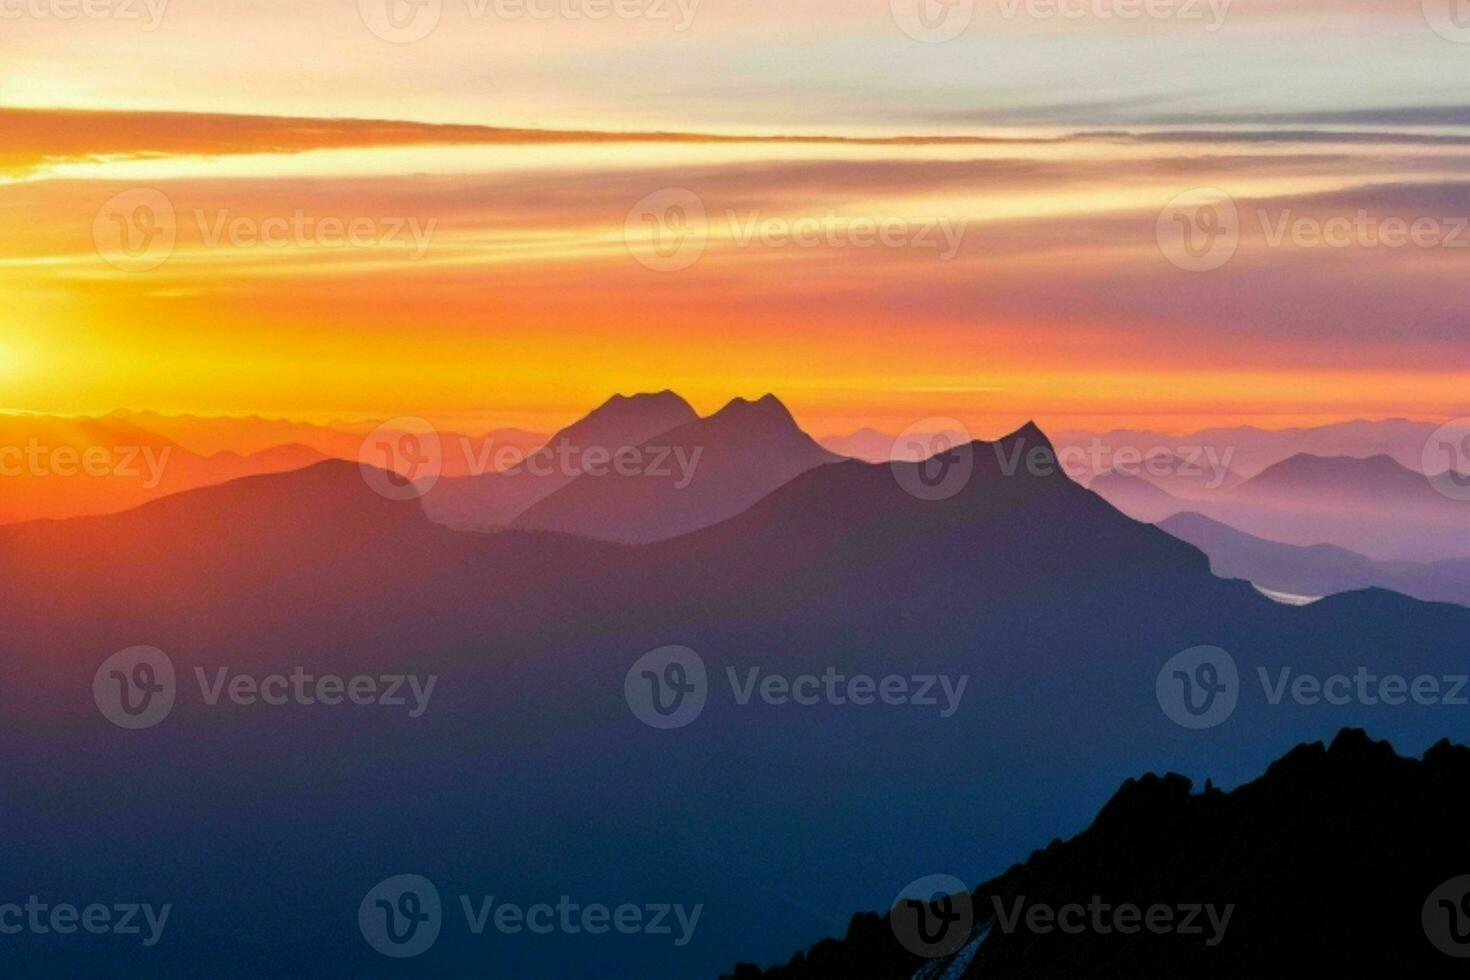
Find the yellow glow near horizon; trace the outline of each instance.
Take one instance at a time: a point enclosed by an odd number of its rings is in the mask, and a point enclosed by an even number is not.
[[[1466,386],[1445,340],[1431,329],[1392,344],[1374,320],[1375,306],[1410,288],[1427,325],[1451,314],[1460,275],[1455,252],[1424,249],[1315,250],[1265,242],[1256,210],[1288,214],[1374,203],[1374,185],[1434,185],[1466,149],[1428,148],[1408,162],[1403,149],[1108,142],[947,146],[782,143],[390,146],[278,153],[88,158],[85,139],[0,192],[0,407],[99,415],[116,408],[304,417],[463,416],[547,431],[616,393],[673,387],[708,412],[733,395],[779,394],[818,433],[872,425],[894,431],[928,415],[972,419],[992,435],[1022,420],[1162,418],[1183,429],[1219,419],[1455,414]],[[1174,267],[1155,241],[1159,209],[1186,186],[1222,186],[1242,202],[1241,243],[1235,264],[1202,275]],[[689,266],[659,270],[633,254],[625,229],[641,198],[692,187],[706,212]],[[96,238],[111,200],[142,187],[167,196],[176,231],[158,265],[136,270]],[[881,221],[909,221],[895,246],[861,245],[843,230]],[[369,221],[374,232],[354,246],[311,231],[325,221]],[[261,239],[260,226],[300,216],[314,223],[277,241]],[[811,244],[794,244],[784,229],[815,220],[823,233]],[[1375,204],[1384,214],[1407,206],[1390,197]]]

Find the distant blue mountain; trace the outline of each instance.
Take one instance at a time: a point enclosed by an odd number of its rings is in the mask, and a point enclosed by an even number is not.
[[[1290,609],[1210,572],[1205,555],[1157,528],[1130,520],[1054,468],[1006,465],[1020,453],[1049,453],[1045,437],[1031,425],[999,442],[958,447],[942,464],[971,477],[934,500],[935,464],[838,462],[809,469],[732,519],[675,539],[629,547],[547,532],[459,533],[427,519],[421,502],[394,503],[374,495],[355,466],[336,462],[178,495],[117,516],[0,528],[0,707],[7,738],[0,764],[0,824],[7,828],[0,897],[40,894],[71,901],[145,900],[175,904],[166,939],[150,950],[102,937],[6,936],[5,966],[19,975],[320,976],[448,975],[674,977],[713,976],[743,958],[772,963],[844,927],[854,909],[882,907],[905,882],[937,870],[981,882],[1035,847],[1082,830],[1127,776],[1169,770],[1233,787],[1294,745],[1360,724],[1416,753],[1443,737],[1470,739],[1464,706],[1271,703],[1257,679],[1370,671],[1445,677],[1463,672],[1470,611],[1369,589]],[[491,895],[504,902],[700,903],[703,913],[687,946],[656,935],[473,935],[457,897]],[[438,675],[433,701],[420,718],[383,705],[207,705],[193,677],[230,671]],[[357,907],[374,884],[399,873],[425,875],[445,899],[444,929],[430,951],[402,962],[380,956],[359,933]],[[742,685],[759,678],[837,675],[967,680],[949,717],[936,704],[741,702],[728,677]],[[156,727],[128,732],[105,720],[93,702],[93,676],[112,653],[141,643],[166,651],[181,678],[173,712]],[[665,731],[642,723],[625,700],[625,681],[638,658],[668,644],[696,650],[708,672],[707,704],[688,726]],[[1182,728],[1160,706],[1177,681],[1166,661],[1201,644],[1228,650],[1240,678],[1234,714],[1214,728]]]

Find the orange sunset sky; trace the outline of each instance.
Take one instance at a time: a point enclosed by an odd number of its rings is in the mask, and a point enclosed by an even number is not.
[[[415,414],[461,426],[514,424],[545,431],[616,393],[673,387],[706,412],[734,395],[776,391],[817,435],[872,425],[895,432],[926,416],[951,415],[990,433],[1029,417],[1053,426],[1190,428],[1242,420],[1272,426],[1398,415],[1432,418],[1470,414],[1470,230],[1470,111],[1457,100],[1470,50],[1427,15],[1432,2],[1225,3],[1220,20],[1121,21],[1099,0],[1065,21],[982,0],[957,36],[936,42],[910,36],[900,0],[720,3],[631,0],[633,17],[520,16],[454,0],[430,0],[424,37],[384,39],[375,3],[139,3],[140,17],[57,18],[43,0],[4,1],[0,91],[0,409],[75,415],[128,409],[333,419]],[[1229,260],[1194,272],[1174,260],[1166,231],[1178,197],[1204,187],[1228,200],[1236,218]],[[1421,240],[1390,246],[1377,235],[1393,221],[1422,224]],[[1340,244],[1313,240],[1309,229],[1345,219],[1357,228]]]

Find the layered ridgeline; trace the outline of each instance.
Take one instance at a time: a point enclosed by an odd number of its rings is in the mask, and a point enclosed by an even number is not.
[[[611,454],[622,448],[638,446],[650,438],[699,418],[691,406],[678,394],[667,390],[656,393],[613,396],[586,416],[554,434],[543,447],[529,454],[523,462],[504,471],[440,478],[424,497],[424,510],[434,521],[456,529],[485,530],[507,526],[534,504],[575,481],[585,468],[589,451],[598,455],[602,465],[609,465]]]
[[[822,448],[800,428],[784,405],[770,394],[752,402],[737,398],[711,416],[692,421],[658,435],[627,452],[627,470],[583,475],[529,508],[512,523],[515,528],[559,531],[604,540],[641,544],[674,537],[732,518],[804,471],[843,458]]]
[[[174,493],[257,474],[284,472],[322,461],[323,454],[305,445],[288,442],[245,452],[225,451],[199,452],[122,417],[84,418],[0,414],[0,524],[120,512]]]
[[[1158,529],[1128,519],[1051,465],[1047,439],[1031,425],[999,441],[958,447],[942,466],[841,461],[808,469],[731,519],[680,537],[634,547],[543,531],[457,532],[427,517],[432,500],[382,499],[355,464],[338,462],[191,491],[116,516],[0,528],[0,715],[7,719],[0,815],[7,832],[0,897],[173,902],[167,940],[150,949],[88,936],[6,936],[7,970],[50,975],[81,972],[100,955],[116,975],[435,975],[471,971],[512,976],[713,977],[743,959],[772,964],[843,928],[854,909],[884,907],[902,884],[934,869],[983,882],[1040,842],[1080,832],[1128,775],[1169,770],[1234,787],[1295,744],[1363,724],[1410,751],[1469,736],[1466,709],[1445,696],[1433,704],[1296,697],[1295,680],[1357,674],[1462,675],[1470,611],[1367,590],[1292,609],[1211,574],[1204,554]],[[460,908],[489,894],[501,902],[701,905],[692,935],[474,932]],[[376,883],[397,874],[423,874],[444,898],[444,925],[432,948],[402,963],[379,956],[358,930],[358,905]],[[179,682],[171,712],[151,729],[124,731],[99,713],[92,684],[110,655],[142,643],[166,652]],[[220,683],[297,675],[437,677],[422,712],[405,684],[406,704],[237,703]],[[646,725],[635,709],[643,655],[670,644],[689,648],[705,671],[703,708],[675,729]],[[1229,653],[1237,682],[1234,708],[1203,729],[1175,724],[1160,697],[1177,689],[1171,657],[1205,643]]]
[[[1448,559],[1434,562],[1378,561],[1333,545],[1290,545],[1246,534],[1196,513],[1185,512],[1158,522],[1158,527],[1199,548],[1210,557],[1212,570],[1221,577],[1244,579],[1267,589],[1293,596],[1314,597],[1367,588],[1383,588],[1428,601],[1449,602],[1470,606],[1470,558]]]
[[[839,459],[802,432],[785,406],[771,394],[754,401],[736,398],[711,416],[699,418],[683,399],[668,391],[657,394],[618,396],[558,434],[523,463],[504,472],[462,479],[439,480],[424,496],[424,510],[431,518],[453,528],[551,530],[607,541],[645,543],[670,538],[712,525],[740,513],[802,472]]]
[[[1323,457],[1299,454],[1274,464],[1250,479],[1236,482],[1215,473],[1188,480],[1159,478],[1142,469],[1134,473],[1107,472],[1094,477],[1087,485],[1134,519],[1157,523],[1179,513],[1195,512],[1259,538],[1297,546],[1333,545],[1378,561],[1432,562],[1470,557],[1470,500],[1460,488],[1470,486],[1470,477],[1448,471],[1427,475],[1409,469],[1386,455],[1367,457]],[[1205,488],[1220,479],[1218,490]]]
[[[726,980],[959,980],[1000,978],[1410,976],[1463,976],[1470,945],[1470,856],[1462,830],[1470,814],[1470,748],[1441,741],[1419,758],[1404,758],[1358,729],[1345,729],[1330,744],[1302,744],[1271,765],[1263,776],[1228,793],[1209,786],[1194,794],[1190,780],[1175,774],[1127,780],[1083,833],[1045,848],[972,891],[925,901],[904,897],[887,913],[854,915],[844,938],[824,941],[777,967],[738,966]]]

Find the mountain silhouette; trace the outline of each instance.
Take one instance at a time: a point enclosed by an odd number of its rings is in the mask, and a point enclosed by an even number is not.
[[[839,455],[871,462],[884,462],[895,460],[917,461],[927,455],[937,439],[942,439],[953,445],[969,441],[968,437],[954,430],[912,433],[906,438],[878,431],[870,427],[864,427],[846,436],[835,436],[819,440],[825,448]]]
[[[662,433],[628,454],[629,468],[624,474],[613,470],[583,475],[526,510],[511,526],[521,529],[548,530],[625,543],[645,543],[669,538],[718,523],[742,511],[804,471],[842,459],[822,448],[801,430],[784,405],[770,394],[752,402],[737,398],[712,415]]]
[[[1125,447],[1141,453],[1155,453],[1163,447],[1209,448],[1232,470],[1244,476],[1252,476],[1298,453],[1327,457],[1367,457],[1386,454],[1411,471],[1421,469],[1425,445],[1441,423],[1401,419],[1378,420],[1356,420],[1311,427],[1292,427],[1268,430],[1251,425],[1207,428],[1180,435],[1140,429],[1117,429],[1105,432],[1067,431],[1054,433],[1058,448],[1076,447],[1084,449],[1099,443],[1113,453]]]
[[[1299,546],[1283,544],[1248,535],[1199,514],[1185,512],[1158,522],[1157,526],[1203,550],[1210,558],[1213,571],[1223,577],[1244,579],[1269,589],[1300,596],[1319,596],[1372,587],[1387,588],[1419,599],[1470,605],[1470,558],[1426,563],[1375,560],[1332,545]]]
[[[1458,500],[1439,492],[1425,475],[1412,471],[1385,455],[1363,458],[1327,457],[1299,454],[1272,466],[1198,510],[1246,533],[1294,545],[1333,544],[1379,559],[1427,561],[1470,556],[1470,500]]]
[[[299,444],[278,445],[246,453],[219,451],[205,456],[121,417],[88,418],[0,415],[0,476],[6,491],[0,498],[0,524],[116,513],[189,489],[218,484],[254,474],[283,472],[307,466],[324,458],[315,449]]]
[[[1256,675],[1397,672],[1412,676],[1461,674],[1470,610],[1365,589],[1291,609],[1211,573],[1203,553],[1157,528],[1128,519],[1058,469],[1045,435],[1030,425],[1001,440],[954,447],[943,464],[840,461],[805,471],[731,519],[675,538],[634,547],[542,531],[458,532],[428,519],[429,497],[399,502],[377,496],[359,465],[336,461],[179,494],[120,515],[0,528],[0,632],[6,651],[0,707],[8,721],[0,816],[9,828],[0,894],[170,896],[181,912],[167,942],[145,951],[110,950],[120,974],[256,976],[281,969],[333,976],[382,974],[385,961],[365,944],[352,916],[366,891],[389,875],[411,872],[434,880],[445,899],[445,931],[412,971],[562,977],[715,975],[743,959],[772,964],[840,929],[855,909],[880,907],[905,883],[938,867],[970,883],[991,878],[1039,842],[1080,832],[1128,775],[1171,770],[1234,787],[1296,743],[1365,723],[1415,752],[1464,727],[1463,707],[1269,702]],[[459,895],[492,895],[508,901],[702,902],[701,925],[685,947],[617,933],[548,950],[543,937],[451,929]],[[438,676],[432,707],[417,719],[391,707],[208,704],[195,678],[234,671]],[[103,718],[92,699],[93,677],[108,656],[142,643],[167,652],[180,683],[169,718],[147,731],[125,733]],[[1162,710],[1156,681],[1171,657],[1205,643],[1229,652],[1241,678],[1238,705],[1217,728],[1186,730]],[[696,652],[707,674],[707,703],[687,727],[658,731],[630,711],[626,685],[640,656],[671,644]],[[822,698],[808,705],[737,692],[765,676],[967,679],[954,705]],[[78,973],[92,945],[35,935],[7,938],[7,968],[20,973]]]
[[[1231,489],[1244,480],[1241,476],[1217,460],[1212,462],[1201,453],[1192,453],[1186,458],[1175,453],[1161,450],[1156,450],[1147,454],[1141,461],[1118,466],[1095,476],[1094,481],[1114,476],[1131,476],[1147,482],[1176,498],[1189,499],[1209,499]]]
[[[1088,488],[1102,497],[1124,514],[1146,523],[1156,523],[1191,506],[1189,502],[1178,498],[1149,480],[1137,475],[1109,471],[1096,476],[1087,484]]]
[[[545,446],[530,454],[521,464],[500,472],[440,479],[425,495],[424,508],[432,519],[453,529],[484,530],[507,526],[534,504],[576,480],[592,457],[592,465],[605,465],[613,455],[627,447],[636,447],[654,436],[696,419],[697,415],[685,400],[670,390],[655,393],[613,396],[586,416],[554,434]]]
[[[1459,832],[1470,812],[1470,748],[1441,740],[1419,759],[1399,757],[1387,742],[1374,742],[1360,729],[1343,729],[1331,743],[1301,744],[1270,765],[1264,775],[1227,793],[1208,785],[1197,794],[1188,778],[1175,774],[1127,780],[1084,832],[1064,842],[1059,840],[950,903],[973,910],[973,925],[943,943],[956,951],[928,960],[901,945],[890,914],[856,914],[842,939],[820,942],[782,966],[762,970],[747,962],[727,975],[727,980],[907,980],[911,978],[1140,977],[1460,976],[1463,962],[1434,946],[1420,918],[1426,902],[1441,884],[1468,871]],[[1172,921],[1182,925],[1189,906],[1214,907],[1216,917],[1197,909],[1196,932],[1145,928],[1142,914],[1130,920],[1114,920],[1104,907],[1175,908]],[[1074,903],[1085,907],[1067,918],[1071,933],[1041,919],[1033,930],[1015,912],[1037,906],[1059,909]],[[1453,902],[1448,910],[1431,904],[1430,914],[1459,916],[1459,930],[1470,930],[1470,921]],[[1470,953],[1470,937],[1449,947]]]

